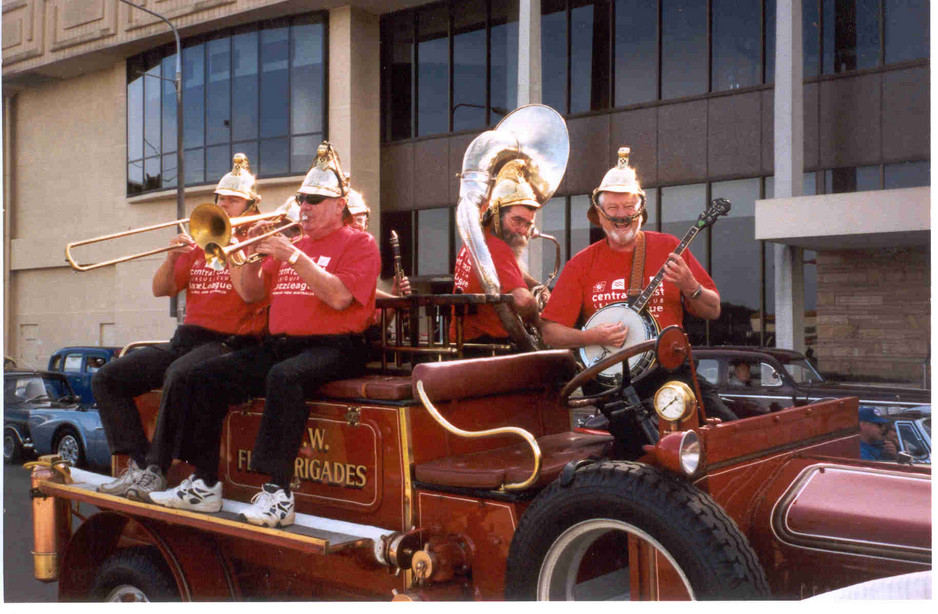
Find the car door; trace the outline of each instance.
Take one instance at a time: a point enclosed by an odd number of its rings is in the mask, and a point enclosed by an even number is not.
[[[780,410],[792,406],[794,401],[790,391],[790,386],[786,386],[779,371],[772,363],[753,357],[748,357],[725,362],[726,377],[721,388],[721,395],[729,401],[728,405],[741,417],[760,415]],[[748,365],[751,379],[745,386],[733,378],[730,362],[745,361]]]
[[[90,381],[88,386],[85,386],[83,378],[84,372],[84,362],[85,356],[83,352],[75,351],[70,351],[65,354],[61,369],[73,391],[81,397],[81,402],[83,405],[91,403],[91,398]]]

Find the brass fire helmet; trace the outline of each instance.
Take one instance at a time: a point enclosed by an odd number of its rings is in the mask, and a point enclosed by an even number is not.
[[[342,170],[338,154],[328,141],[322,141],[317,150],[317,155],[308,171],[298,192],[302,194],[318,195],[330,198],[337,198],[347,196],[349,192],[348,179]]]
[[[365,203],[363,196],[358,190],[350,189],[348,193],[348,200],[347,209],[350,216],[354,216],[363,213],[370,215],[370,208]]]
[[[639,195],[641,200],[642,225],[647,222],[648,216],[645,206],[646,202],[646,196],[637,178],[635,169],[629,166],[628,161],[631,149],[627,147],[620,147],[618,151],[618,160],[616,166],[607,171],[599,187],[594,190],[591,197],[592,205],[589,209],[587,215],[590,222],[599,227],[599,214],[596,210],[599,206],[598,197],[601,192],[630,193]]]
[[[506,163],[498,173],[489,201],[489,205],[484,211],[481,218],[483,227],[491,221],[496,235],[500,235],[500,209],[518,205],[526,206],[536,210],[540,208],[541,204],[531,184],[528,179],[530,171],[527,161],[523,159],[515,159]]]
[[[217,195],[224,195],[245,198],[248,202],[245,211],[254,208],[261,201],[261,197],[256,191],[256,178],[250,171],[250,166],[247,156],[242,153],[238,153],[233,156],[233,169],[221,178],[214,192]]]

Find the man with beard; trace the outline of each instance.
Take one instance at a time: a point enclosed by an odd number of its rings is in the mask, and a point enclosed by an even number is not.
[[[628,162],[629,148],[619,149],[619,163],[606,173],[600,186],[594,190],[588,216],[590,222],[601,227],[606,237],[581,251],[566,263],[542,316],[541,331],[545,342],[555,348],[576,348],[593,345],[602,345],[613,350],[620,348],[626,341],[628,329],[620,323],[605,324],[586,330],[579,328],[599,309],[611,303],[625,302],[630,297],[638,294],[663,266],[665,271],[663,281],[646,307],[661,329],[671,325],[682,325],[685,310],[698,317],[716,319],[721,311],[720,298],[713,281],[688,249],[680,257],[671,252],[681,243],[675,236],[641,229],[646,220],[645,194]],[[660,378],[672,375],[662,371],[644,378],[637,387],[640,398],[645,398],[657,390]],[[727,420],[736,418],[718,399],[705,401],[705,408],[715,407],[717,418],[722,409]],[[689,367],[671,376],[689,378]]]
[[[529,288],[538,283],[523,273],[518,261],[523,256],[539,205],[533,190],[525,177],[526,168],[524,160],[514,160],[504,165],[498,174],[489,202],[481,220],[485,233],[486,242],[496,269],[502,294],[511,294],[514,299],[514,308],[525,322],[536,323],[538,315],[537,302]],[[463,319],[464,341],[485,344],[508,344],[509,336],[492,305],[479,305],[474,313],[467,313]],[[468,249],[464,245],[458,254],[454,271],[454,292],[484,293]],[[450,338],[455,340],[456,330],[454,321],[450,327]]]
[[[295,501],[290,484],[309,412],[305,400],[327,381],[356,375],[363,369],[368,353],[363,333],[374,314],[376,282],[381,267],[377,243],[371,235],[351,228],[342,221],[347,202],[348,187],[332,145],[324,142],[296,197],[300,206],[303,237],[295,244],[281,234],[268,237],[252,247],[269,258],[231,270],[232,285],[247,302],[270,297],[269,334],[260,345],[205,362],[191,374],[186,391],[193,404],[201,408],[190,437],[202,444],[185,458],[197,471],[177,487],[150,495],[151,501],[171,508],[214,513],[222,508],[222,483],[218,480],[221,434],[229,406],[263,395],[265,408],[251,457],[250,469],[271,477],[238,518],[259,526],[276,527],[291,525],[295,518]]]

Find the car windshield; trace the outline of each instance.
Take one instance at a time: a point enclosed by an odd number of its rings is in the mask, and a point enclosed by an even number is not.
[[[64,379],[50,377],[39,375],[26,375],[15,377],[6,377],[4,383],[4,403],[20,403],[32,400],[57,401],[64,397],[72,395],[72,391]]]
[[[796,383],[803,384],[808,384],[821,383],[825,380],[821,376],[807,360],[803,358],[798,358],[788,359],[780,358],[786,371]]]

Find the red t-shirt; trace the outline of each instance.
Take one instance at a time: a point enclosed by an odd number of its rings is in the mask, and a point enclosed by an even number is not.
[[[268,303],[266,299],[253,303],[245,303],[233,288],[228,269],[217,271],[206,266],[204,251],[197,247],[190,252],[179,257],[175,262],[174,271],[175,292],[186,289],[186,313],[184,323],[198,326],[221,333],[243,335],[260,335],[264,333],[267,323],[267,309]]]
[[[486,231],[485,237],[499,280],[501,293],[506,294],[515,289],[527,287],[513,252],[507,243]],[[507,336],[493,305],[478,305],[478,313],[464,316],[464,340],[470,340],[486,335],[499,339]],[[484,293],[467,247],[463,246],[457,257],[454,273],[454,292],[457,287],[464,293]],[[456,331],[454,322],[450,325],[450,338],[455,339]]]
[[[634,254],[613,251],[604,239],[589,246],[566,263],[548,302],[542,314],[542,318],[571,327],[577,326],[581,314],[584,322],[599,309],[609,304],[626,301]],[[681,293],[677,286],[663,280],[649,301],[646,310],[657,322],[662,329],[671,325],[683,325],[683,313]],[[648,231],[644,231],[646,245],[643,272],[643,288],[647,286],[663,265],[669,254],[681,243],[676,237],[666,234]],[[696,279],[706,288],[715,291],[716,287],[712,279],[689,250],[685,250],[682,256]]]
[[[342,310],[336,310],[321,301],[288,263],[268,257],[261,267],[271,300],[270,319],[270,333],[297,336],[328,335],[363,332],[369,325],[375,309],[376,282],[380,271],[380,256],[376,242],[370,234],[345,226],[318,240],[303,236],[295,245],[321,267],[339,278],[353,297],[352,305]]]

